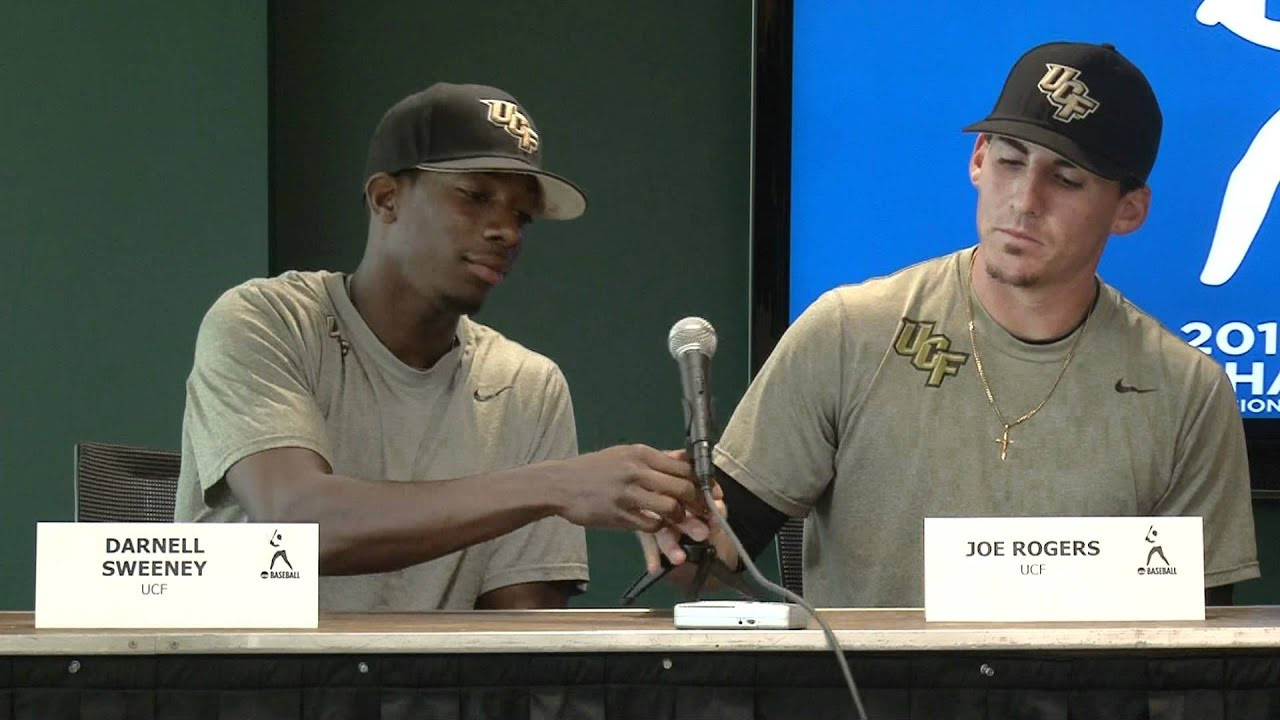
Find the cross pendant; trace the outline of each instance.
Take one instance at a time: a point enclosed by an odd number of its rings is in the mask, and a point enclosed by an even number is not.
[[[1004,461],[1006,460],[1007,452],[1009,445],[1013,442],[1009,437],[1009,432],[1011,428],[1011,425],[1005,424],[1003,427],[1002,437],[993,440],[1001,445],[1000,459]]]

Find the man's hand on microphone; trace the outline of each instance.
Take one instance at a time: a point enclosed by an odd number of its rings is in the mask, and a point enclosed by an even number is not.
[[[679,543],[683,534],[697,541],[709,539],[721,560],[731,567],[736,565],[737,554],[714,515],[709,510],[700,518],[708,529],[707,533],[695,536],[680,526],[664,525],[655,532],[636,531],[645,557],[647,571],[651,574],[658,572],[661,567],[661,557],[665,556],[672,565],[679,566],[687,560],[687,553]],[[723,498],[723,492],[719,484],[712,481],[712,495],[721,516],[727,519],[728,510]],[[670,579],[678,585],[693,578],[693,569],[676,568],[669,575]],[[669,454],[683,459],[687,463],[687,454],[683,451],[677,451]]]
[[[666,453],[644,445],[629,445],[612,447],[556,463],[557,514],[574,523],[585,527],[611,529],[629,529],[651,533],[665,527],[674,527],[696,539],[705,539],[710,531],[704,518],[708,511],[695,482],[689,462],[682,453]]]

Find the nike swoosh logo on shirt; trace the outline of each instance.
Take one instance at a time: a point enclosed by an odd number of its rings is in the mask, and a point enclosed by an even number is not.
[[[1116,380],[1114,388],[1117,393],[1146,393],[1153,392],[1158,388],[1138,388],[1134,386],[1123,384],[1123,378]]]
[[[513,386],[509,385],[500,388],[495,391],[488,393],[484,393],[479,389],[475,389],[473,396],[475,400],[482,402],[490,400],[508,390],[512,389]]]

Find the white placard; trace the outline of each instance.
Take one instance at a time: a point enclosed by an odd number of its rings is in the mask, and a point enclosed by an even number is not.
[[[318,618],[318,528],[316,524],[186,523],[57,523],[37,523],[35,628],[316,628]]]
[[[1203,525],[1200,517],[1037,517],[1033,518],[926,518],[925,523],[925,616],[927,621],[1149,621],[1204,620]]]

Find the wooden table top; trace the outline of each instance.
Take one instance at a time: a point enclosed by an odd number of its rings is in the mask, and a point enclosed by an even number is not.
[[[322,614],[316,630],[233,630],[35,629],[32,612],[0,612],[0,655],[129,654],[193,654],[394,653],[826,651],[825,638],[812,619],[805,630],[675,630],[671,610],[587,609],[556,611],[498,611],[395,614]],[[1208,608],[1205,621],[1129,623],[927,623],[920,609],[831,609],[818,612],[832,627],[843,649],[881,652],[929,650],[1087,650],[1267,648],[1280,646],[1280,606]]]

